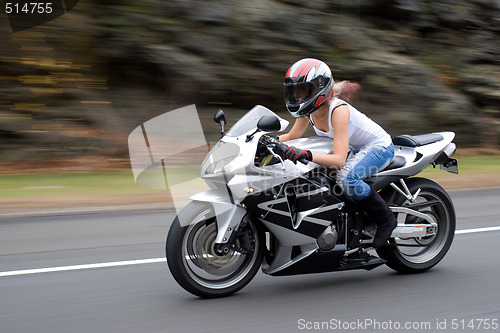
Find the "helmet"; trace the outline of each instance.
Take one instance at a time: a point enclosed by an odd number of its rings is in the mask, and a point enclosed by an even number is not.
[[[320,107],[332,97],[334,82],[330,68],[323,62],[319,60],[310,58],[306,58],[298,61],[289,68],[285,76],[284,91],[286,106],[289,112],[296,118],[301,118],[309,115]]]

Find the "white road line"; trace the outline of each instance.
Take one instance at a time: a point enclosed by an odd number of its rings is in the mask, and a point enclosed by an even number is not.
[[[477,228],[471,229],[457,230],[455,233],[456,235],[461,234],[465,234],[482,232],[493,231],[500,231],[500,226],[494,226],[496,227],[491,227]]]
[[[0,272],[0,277],[14,276],[23,275],[43,273],[56,272],[78,270],[101,268],[124,266],[165,262],[167,258],[155,258],[151,259],[147,259],[135,260],[101,263],[65,266],[31,269],[12,271]],[[487,227],[470,229],[458,230],[454,233],[457,235],[492,231],[500,231],[500,226],[496,226],[494,227]]]
[[[67,271],[89,269],[122,266],[136,265],[143,264],[156,263],[160,262],[164,262],[167,260],[164,258],[155,258],[154,259],[150,259],[134,260],[113,262],[90,264],[77,265],[54,267],[22,270],[2,272],[0,272],[0,277],[23,275],[42,273],[55,272]]]

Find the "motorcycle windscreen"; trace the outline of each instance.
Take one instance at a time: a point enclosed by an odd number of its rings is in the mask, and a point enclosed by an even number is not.
[[[176,210],[179,210],[189,202],[189,198],[192,194],[209,189],[200,177],[199,170],[205,156],[208,152],[208,146],[195,105],[191,105],[172,111],[168,112],[147,121],[132,131],[128,138],[129,154],[134,177],[136,184],[145,189],[157,189],[169,191]]]

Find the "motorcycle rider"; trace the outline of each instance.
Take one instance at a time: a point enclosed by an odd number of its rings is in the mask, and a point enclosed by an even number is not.
[[[363,180],[385,168],[392,160],[394,156],[394,148],[390,135],[380,126],[347,102],[343,98],[349,101],[351,97],[360,87],[355,83],[345,81],[335,84],[330,68],[322,61],[310,58],[298,60],[289,68],[285,76],[284,87],[285,100],[287,109],[296,119],[291,131],[279,137],[280,143],[299,138],[303,135],[310,122],[317,135],[333,138],[333,154],[313,154],[308,150],[282,144],[278,146],[279,153],[285,158],[295,162],[305,159],[330,168],[335,168],[339,170],[337,174],[337,183],[347,195],[359,204],[377,224],[377,230],[373,242],[373,247],[377,248],[384,245],[397,225],[397,221],[386,203],[375,190]],[[350,146],[354,154],[346,162]]]

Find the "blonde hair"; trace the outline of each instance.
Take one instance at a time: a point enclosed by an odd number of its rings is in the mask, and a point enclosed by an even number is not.
[[[346,80],[342,80],[344,81],[337,82],[334,84],[333,91],[333,96],[339,98],[348,102],[350,102],[356,97],[359,92],[361,88],[359,84],[355,82],[353,82]]]

